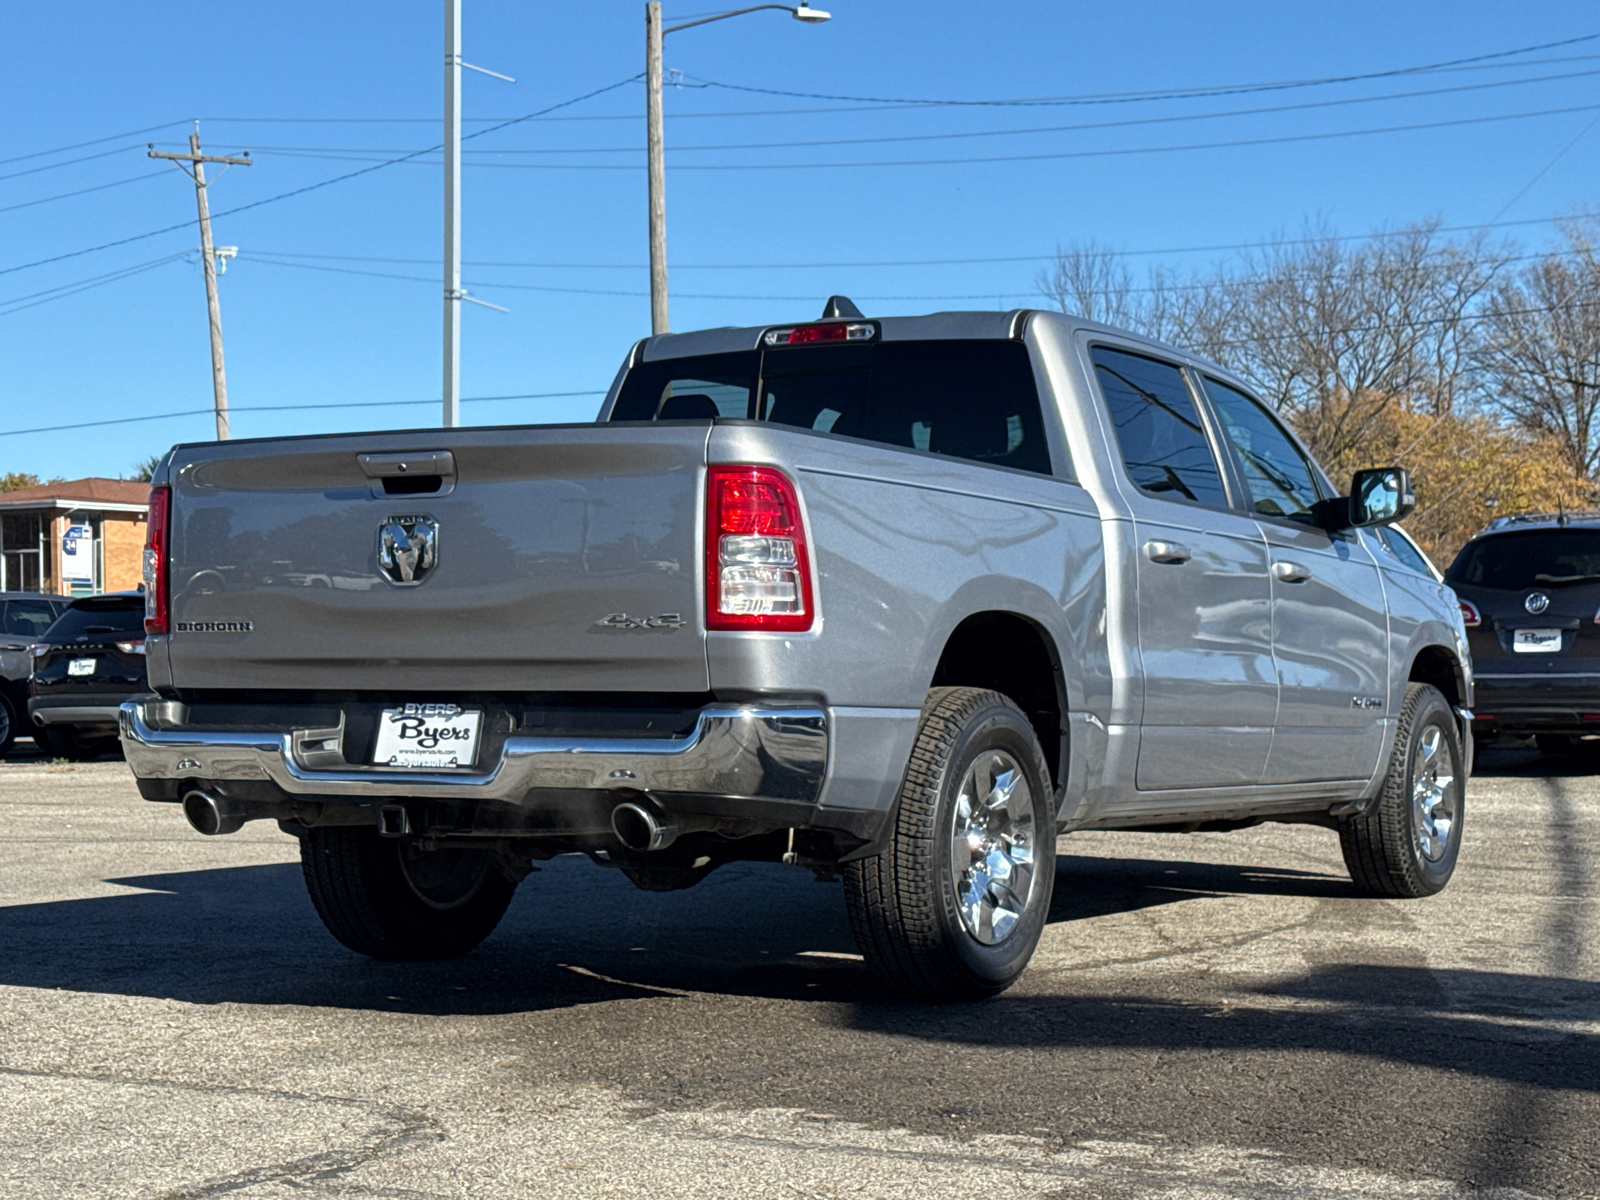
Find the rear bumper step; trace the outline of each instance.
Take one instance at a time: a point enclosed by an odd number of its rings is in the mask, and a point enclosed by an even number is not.
[[[538,791],[592,791],[676,796],[779,801],[797,805],[815,805],[821,797],[828,759],[829,733],[826,714],[819,708],[712,705],[701,710],[689,735],[677,738],[572,738],[507,736],[497,761],[471,771],[410,771],[347,765],[329,766],[328,729],[220,730],[183,726],[184,706],[147,697],[122,704],[119,716],[120,735],[128,764],[139,781],[269,782],[291,797],[373,803],[400,797],[528,803]]]

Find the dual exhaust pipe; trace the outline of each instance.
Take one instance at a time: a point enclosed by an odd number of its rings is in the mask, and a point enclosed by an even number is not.
[[[681,832],[676,822],[652,800],[641,798],[622,802],[611,811],[611,823],[614,833],[625,848],[639,853],[659,851],[671,845]],[[222,797],[201,789],[192,789],[182,796],[182,808],[189,825],[202,835],[217,836],[237,832],[249,817],[244,809]],[[384,832],[390,836],[397,836],[385,827]]]

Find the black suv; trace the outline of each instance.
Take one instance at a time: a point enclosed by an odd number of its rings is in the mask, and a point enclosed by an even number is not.
[[[22,591],[0,592],[0,758],[6,755],[15,737],[27,734],[27,692],[32,648],[70,603],[67,597]]]
[[[1474,665],[1478,734],[1534,735],[1540,748],[1548,753],[1570,749],[1575,735],[1600,735],[1600,511],[1555,514],[1527,514],[1498,519],[1463,547],[1444,575],[1460,600]]]
[[[45,750],[55,756],[78,760],[93,758],[118,747],[118,714],[122,701],[147,691],[143,619],[145,598],[137,593],[116,593],[75,599],[34,648],[28,712],[37,728],[35,736]]]

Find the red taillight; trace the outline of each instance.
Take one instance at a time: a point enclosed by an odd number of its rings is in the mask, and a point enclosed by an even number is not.
[[[1460,600],[1459,605],[1464,625],[1469,628],[1475,628],[1481,626],[1481,618],[1477,609],[1468,601]]]
[[[144,628],[147,634],[163,635],[169,631],[169,563],[170,555],[169,528],[171,495],[169,487],[159,486],[151,489],[147,522],[147,538],[143,558],[143,578],[145,598]]]
[[[707,473],[706,628],[712,630],[757,630],[802,631],[811,628],[814,614],[807,547],[797,492],[791,480],[773,468],[712,466]]]
[[[766,345],[771,346],[843,341],[870,341],[876,334],[876,327],[870,323],[818,323],[771,330],[764,333],[763,340]]]

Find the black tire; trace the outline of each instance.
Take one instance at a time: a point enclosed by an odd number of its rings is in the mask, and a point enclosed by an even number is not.
[[[1002,992],[1020,976],[1034,953],[1049,909],[1055,874],[1055,813],[1049,772],[1032,727],[1011,700],[996,692],[967,688],[938,688],[929,693],[892,817],[893,829],[880,854],[846,864],[844,874],[847,906],[857,945],[869,966],[894,988],[919,998],[946,1001],[983,999]],[[1009,930],[990,943],[969,926],[957,897],[958,880],[977,880],[967,895],[993,899],[1003,893],[1002,875],[955,871],[953,847],[963,785],[970,775],[1010,762],[1032,799],[1023,808],[1032,832],[1011,846],[1028,851],[1027,896],[1011,910],[996,906]],[[997,916],[987,935],[994,938],[1003,919]]]
[[[1364,815],[1346,819],[1340,826],[1341,849],[1353,882],[1368,895],[1415,899],[1440,892],[1450,880],[1458,859],[1464,827],[1465,778],[1458,730],[1449,704],[1436,688],[1413,682],[1408,684],[1400,713],[1394,746],[1381,794]],[[1432,771],[1436,782],[1448,774],[1436,800],[1428,799],[1429,816],[1424,817],[1414,799],[1414,790]]]
[[[36,727],[35,738],[37,744],[50,756],[76,762],[92,761],[111,750],[117,743],[115,738],[104,735],[89,735],[69,726],[54,726]]]
[[[18,708],[14,700],[4,692],[0,692],[0,758],[7,757],[18,731]]]
[[[356,952],[384,961],[427,961],[457,957],[473,949],[493,931],[509,905],[516,885],[499,870],[486,852],[468,850],[419,852],[408,839],[382,839],[373,827],[336,827],[309,830],[300,839],[303,876],[316,911],[335,938]]]

